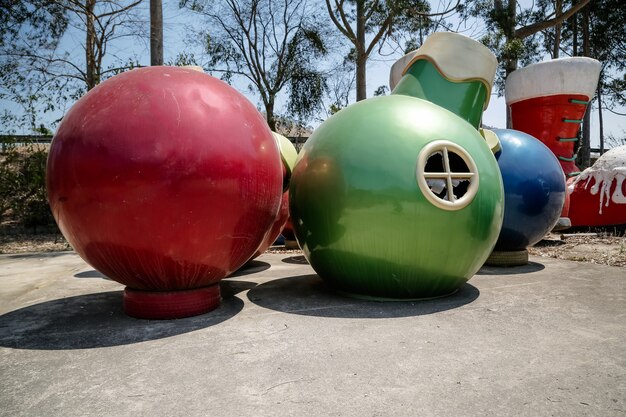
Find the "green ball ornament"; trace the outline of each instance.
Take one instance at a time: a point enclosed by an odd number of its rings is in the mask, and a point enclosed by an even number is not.
[[[411,97],[394,95],[361,102],[342,110],[318,128],[304,146],[292,176],[290,192],[290,204],[296,237],[311,265],[322,279],[338,290],[355,296],[397,299],[431,298],[453,293],[475,274],[489,255],[498,237],[503,215],[503,189],[497,163],[489,147],[476,129],[450,112],[429,102]],[[442,181],[446,183],[444,151],[452,170],[458,171],[459,176],[450,180],[459,183],[456,197],[448,198],[448,188],[442,189]]]

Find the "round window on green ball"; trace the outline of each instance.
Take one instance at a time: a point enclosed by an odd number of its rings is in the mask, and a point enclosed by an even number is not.
[[[416,176],[419,187],[426,198],[435,206],[445,210],[458,210],[468,205],[476,195],[479,185],[479,174],[475,163],[466,150],[451,141],[443,140],[437,140],[426,145],[419,154],[417,163]]]

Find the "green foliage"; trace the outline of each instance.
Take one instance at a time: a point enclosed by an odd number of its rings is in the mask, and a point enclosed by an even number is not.
[[[0,221],[11,221],[26,228],[30,228],[36,232],[38,227],[56,227],[47,200],[45,181],[47,150],[43,147],[30,144],[5,143],[0,154]]]
[[[623,0],[594,0],[572,17],[562,22],[560,41],[560,56],[582,55],[582,37],[584,32],[582,14],[589,13],[589,28],[590,56],[601,61],[604,67],[600,84],[609,105],[626,105],[624,74],[626,67],[626,27],[626,8],[622,6]],[[471,17],[483,19],[488,33],[483,37],[482,42],[494,52],[501,64],[495,86],[502,87],[506,70],[502,67],[509,59],[524,66],[537,61],[546,55],[551,55],[554,47],[556,29],[554,25],[523,39],[516,37],[515,30],[521,27],[542,22],[554,17],[556,13],[554,0],[538,0],[533,7],[521,9],[515,0],[509,0],[500,8],[495,7],[493,2],[486,0],[476,0],[467,2],[462,11],[462,16],[465,20]],[[574,0],[563,0],[562,13],[578,3]],[[516,5],[514,15],[506,5],[513,1]]]
[[[143,67],[136,58],[130,58],[125,61],[121,62],[117,62],[109,65],[101,72],[100,76],[100,81],[103,81],[114,76],[133,69]],[[84,92],[80,95],[84,94]]]
[[[485,27],[485,35],[479,40],[495,54],[499,64],[494,82],[494,88],[501,97],[504,93],[504,88],[507,72],[516,69],[518,65],[525,66],[541,60],[540,46],[541,34],[536,34],[522,38],[518,37],[515,33],[517,29],[534,22],[547,19],[546,13],[533,8],[522,9],[516,0],[509,0],[494,3],[490,0],[469,0],[461,9],[460,15],[461,19],[467,22],[473,19],[479,21],[478,25]],[[509,4],[515,5],[514,9],[508,8]]]
[[[129,36],[140,36],[143,26],[133,13],[140,0],[94,0],[92,10],[81,0],[21,0],[21,1],[0,1],[0,99],[12,102],[12,106],[5,110],[1,117],[2,133],[21,132],[35,133],[39,131],[40,119],[52,112],[61,113],[96,83],[120,72],[138,65],[136,59],[124,64],[120,59],[105,60],[105,54],[115,40]],[[88,49],[85,42],[65,43],[60,41],[71,35],[72,39],[85,39],[87,15],[94,20],[94,37]],[[93,58],[87,60],[91,65],[86,64],[85,51]],[[53,127],[60,119],[52,122]]]
[[[305,121],[313,116],[320,108],[327,87],[326,82],[327,72],[320,69],[323,58],[328,53],[327,38],[324,28],[313,8],[300,0],[288,0],[277,2],[270,0],[225,0],[218,2],[188,1],[182,0],[181,5],[204,16],[207,26],[197,38],[201,40],[207,59],[205,66],[209,72],[216,74],[229,83],[237,79],[246,81],[251,92],[259,96],[269,124],[272,129],[276,129],[277,119],[274,108],[280,94],[287,97],[287,112],[292,116]]]
[[[354,70],[354,62],[344,59],[341,65],[339,65],[332,70],[327,78],[327,99],[329,103],[325,109],[326,117],[328,117],[336,113],[343,108],[347,107],[350,101],[350,96],[354,86],[356,78]]]
[[[606,147],[611,148],[622,146],[626,145],[626,130],[622,130],[620,133],[616,133],[610,134],[605,137],[605,143]]]
[[[193,53],[181,52],[176,56],[174,60],[166,63],[166,65],[177,66],[195,66],[199,65],[194,54]]]
[[[288,48],[291,67],[288,71],[291,75],[288,86],[289,97],[287,107],[290,114],[301,120],[308,120],[320,110],[327,87],[326,80],[326,74],[317,68],[318,59],[323,58],[328,52],[326,45],[319,30],[308,27],[302,27],[291,40]]]
[[[385,96],[389,89],[386,85],[382,85],[378,87],[377,88],[374,92],[374,96],[378,97],[379,96]]]
[[[433,18],[422,15],[421,13],[428,13],[431,11],[428,2],[419,1],[415,6],[401,10],[396,19],[395,25],[391,29],[390,37],[403,47],[404,53],[408,53],[420,47],[423,43],[426,37],[432,32],[450,29],[450,27],[443,19],[437,20]]]
[[[19,1],[0,1],[0,48],[16,47],[25,52],[29,49],[54,48],[65,31],[69,22],[68,11],[61,1],[35,0],[23,0]]]
[[[336,103],[332,103],[329,107],[329,114],[331,115],[335,114],[340,111],[343,107],[342,107]]]
[[[602,90],[602,96],[606,101],[605,105],[611,108],[618,106],[626,106],[626,8],[621,0],[596,0],[591,2],[589,6],[590,28],[590,42],[591,56],[603,62],[603,69],[599,85]]]
[[[310,69],[303,66],[294,69],[289,85],[289,99],[287,108],[290,113],[302,120],[308,120],[320,109],[325,92],[327,87],[325,78],[323,74],[313,69]]]
[[[335,15],[339,17],[343,15],[356,34],[357,19],[362,18],[365,22],[365,33],[374,36],[381,31],[382,36],[378,42],[380,46],[386,41],[390,41],[404,50],[413,50],[416,44],[418,48],[427,34],[435,29],[436,25],[435,21],[426,15],[431,11],[429,2],[424,0],[389,0],[385,1],[375,0],[358,1],[354,0],[348,0],[339,7],[337,3],[333,2]],[[362,3],[362,9],[357,8],[358,3]],[[362,16],[358,16],[360,10],[362,10]]]
[[[626,8],[623,4],[623,0],[593,0],[574,16],[563,22],[559,44],[560,56],[579,56],[584,54],[583,48],[585,28],[584,14],[588,15],[588,55],[602,62],[602,70],[598,86],[603,108],[613,109],[620,106],[626,106],[626,24]],[[553,50],[556,37],[554,28],[549,28],[542,32],[543,41],[542,45],[544,51],[549,53]],[[541,0],[537,2],[538,12],[532,18],[537,19],[537,15],[554,13],[554,0]],[[576,1],[566,0],[562,3],[564,9],[572,6]]]
[[[43,56],[57,49],[59,42],[69,23],[68,13],[62,3],[43,0],[23,0],[25,1],[0,2],[0,99],[12,101],[18,109],[17,111],[6,110],[2,116],[2,124],[6,133],[7,127],[34,132],[37,128],[38,115],[52,111],[56,108],[55,100],[50,98],[49,91],[61,91],[64,83],[45,80],[44,73],[32,70],[37,66],[35,54],[40,52]]]
[[[604,97],[606,97],[610,108],[616,106],[626,106],[626,73],[622,73],[622,77],[616,76],[606,75],[602,78],[602,82],[601,86]],[[608,72],[603,71],[603,75]]]
[[[502,55],[503,55],[511,59],[519,60],[523,54],[525,50],[525,46],[524,41],[518,38],[514,38],[509,41],[504,43],[502,47]]]
[[[480,42],[489,48],[496,56],[499,64],[496,72],[496,76],[494,82],[494,87],[500,97],[504,94],[504,88],[506,77],[506,68],[505,63],[509,60],[520,62],[523,67],[539,60],[540,56],[537,52],[538,47],[535,36],[524,39],[514,38],[508,41],[502,30],[496,29],[480,39]]]
[[[331,21],[342,36],[343,40],[352,48],[345,60],[354,62],[357,101],[365,99],[367,95],[367,62],[376,51],[380,54],[386,45],[394,49],[402,48],[406,51],[414,49],[422,43],[426,34],[439,26],[447,27],[441,16],[456,11],[456,6],[442,13],[438,22],[430,19],[430,4],[424,0],[354,0],[340,1],[324,0]]]

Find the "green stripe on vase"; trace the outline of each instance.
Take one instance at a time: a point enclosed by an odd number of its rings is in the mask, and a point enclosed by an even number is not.
[[[483,108],[487,99],[487,88],[481,80],[457,81],[450,80],[440,73],[436,66],[426,59],[421,59],[414,62],[404,75],[391,94],[405,95],[423,99],[429,101],[450,111],[470,123],[477,129],[479,128],[483,112]]]

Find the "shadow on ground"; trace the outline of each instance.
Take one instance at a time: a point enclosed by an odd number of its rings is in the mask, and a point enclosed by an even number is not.
[[[270,268],[270,263],[254,260],[252,260],[243,265],[240,269],[234,272],[227,277],[229,278],[247,275],[260,272]],[[89,270],[83,272],[77,273],[73,276],[76,278],[98,278],[110,280],[110,279],[98,271],[96,270]]]
[[[266,262],[254,260],[249,261],[236,271],[229,275],[228,278],[242,276],[257,273],[269,269],[271,265]]]
[[[241,311],[244,305],[243,301],[234,295],[250,288],[251,283],[229,280],[221,283],[223,301],[218,309],[203,315],[183,319],[156,321],[134,319],[124,314],[122,306],[122,291],[114,291],[76,296],[49,301],[15,310],[0,316],[0,346],[18,349],[38,349],[49,350],[82,349],[124,345],[159,339],[186,333],[213,326],[231,318]]]
[[[56,251],[54,252],[31,252],[27,253],[7,254],[0,254],[0,258],[5,259],[13,259],[17,260],[22,259],[47,258],[53,258],[60,257],[66,255],[72,255],[76,253],[72,251]]]
[[[75,278],[98,278],[107,280],[111,279],[107,277],[98,271],[96,270],[89,270],[87,271],[79,272],[74,275]]]
[[[312,274],[274,280],[256,286],[250,289],[247,294],[249,300],[262,307],[286,313],[313,316],[347,318],[393,318],[426,315],[457,308],[470,303],[477,299],[480,293],[478,289],[470,284],[466,284],[454,294],[450,296],[431,300],[379,302],[349,298],[341,295],[329,289],[317,275]]]
[[[303,255],[299,255],[297,256],[292,256],[282,259],[282,262],[290,264],[307,264],[309,263],[305,256]]]
[[[528,264],[519,266],[504,267],[483,265],[476,275],[510,275],[531,273],[540,271],[546,268],[543,264],[535,262],[529,262]]]

